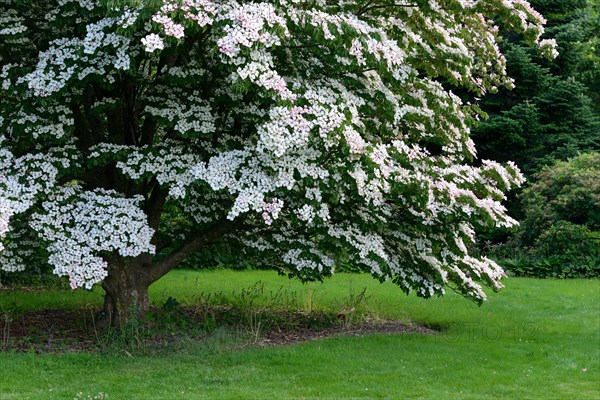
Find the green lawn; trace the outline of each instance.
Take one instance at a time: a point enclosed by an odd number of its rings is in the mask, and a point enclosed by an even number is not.
[[[274,348],[239,347],[234,335],[219,330],[205,341],[185,343],[172,351],[150,356],[115,354],[64,354],[0,353],[0,399],[74,399],[79,391],[92,396],[102,392],[110,399],[345,399],[353,398],[494,399],[600,399],[600,282],[596,280],[542,280],[515,278],[506,280],[506,288],[479,308],[451,292],[442,299],[424,300],[404,295],[392,285],[377,283],[367,276],[340,274],[322,284],[305,285],[279,277],[273,272],[206,271],[202,272],[174,271],[151,288],[151,297],[159,305],[171,295],[183,303],[195,303],[213,293],[234,297],[258,281],[264,282],[263,296],[256,300],[272,304],[276,298],[303,308],[342,308],[349,303],[350,294],[367,288],[369,313],[380,317],[416,321],[444,328],[438,335],[401,334],[393,335],[345,336]],[[50,307],[74,307],[100,303],[100,292],[37,292],[0,292],[0,310],[20,310]]]

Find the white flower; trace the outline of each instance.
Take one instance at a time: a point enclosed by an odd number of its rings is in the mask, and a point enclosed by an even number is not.
[[[542,55],[550,59],[555,59],[559,54],[558,50],[556,49],[557,47],[557,43],[555,39],[544,39],[539,42],[539,45]]]
[[[159,35],[155,34],[149,34],[141,40],[141,41],[145,48],[145,51],[151,53],[157,50],[163,50],[164,48],[164,44],[163,40]]]

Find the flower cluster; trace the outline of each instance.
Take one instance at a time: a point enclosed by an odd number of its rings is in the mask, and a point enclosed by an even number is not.
[[[148,96],[146,100],[147,104],[144,111],[149,114],[160,118],[174,125],[174,129],[181,134],[185,136],[193,136],[193,134],[210,134],[215,132],[216,117],[213,112],[210,103],[201,97],[200,93],[197,91],[186,93],[185,99],[169,87],[161,87],[161,96]]]
[[[10,219],[15,212],[12,210],[10,202],[6,199],[0,197],[0,241],[4,237],[9,230],[9,225]],[[2,242],[0,242],[0,253],[4,248]]]
[[[194,21],[199,27],[203,27],[212,23],[214,17],[217,12],[217,7],[221,8],[222,5],[217,6],[217,4],[209,0],[165,0],[157,13],[152,16],[151,20],[155,23],[161,26],[162,30],[166,36],[181,39],[185,37],[185,30],[184,26],[173,19],[173,15],[177,13],[182,13],[184,19]],[[151,33],[141,39],[146,51],[150,53],[155,51],[164,49],[164,41],[158,34]]]
[[[2,270],[10,272],[21,271],[26,270],[27,266],[30,266],[35,257],[36,251],[39,253],[40,246],[38,242],[31,240],[31,232],[26,232],[23,230],[16,229],[13,227],[9,227],[10,229],[6,236],[6,243],[1,245],[0,252],[0,266]],[[46,260],[41,259],[40,262],[45,262]]]
[[[18,16],[18,14],[14,10],[10,10],[5,14],[0,17],[0,37],[13,37],[25,32],[27,28],[24,24],[24,20]]]
[[[149,34],[141,40],[142,44],[143,44],[146,51],[150,53],[151,53],[157,50],[161,50],[164,49],[164,44],[163,39],[159,36],[155,34]]]
[[[94,191],[82,191],[80,187],[72,186],[61,190],[42,203],[42,212],[33,213],[31,226],[48,245],[49,261],[54,267],[54,273],[60,276],[68,276],[72,288],[83,287],[90,288],[107,276],[107,264],[100,254],[116,252],[124,257],[134,257],[144,253],[153,253],[155,249],[150,242],[154,232],[147,224],[147,217],[139,207],[141,198],[123,198],[113,191],[98,190]]]
[[[266,3],[255,3],[237,4],[232,2],[226,5],[216,18],[216,21],[227,21],[223,29],[225,35],[217,40],[217,44],[219,48],[220,52],[231,58],[238,56],[243,48],[251,48],[257,43],[268,48],[281,44],[281,36],[287,37],[289,33],[287,30],[286,21],[283,17],[279,16],[277,11],[273,5]],[[280,27],[282,30],[282,34],[275,34],[273,28]]]
[[[542,55],[550,59],[552,59],[556,58],[559,54],[558,50],[555,48],[557,48],[557,44],[555,39],[544,39],[539,42],[539,44]]]
[[[135,180],[139,180],[143,177],[154,177],[160,185],[167,187],[171,196],[178,198],[185,197],[187,189],[195,179],[191,169],[199,162],[198,156],[192,153],[187,152],[186,149],[173,142],[166,142],[162,147],[150,149],[148,148],[141,148],[131,149],[124,160],[117,162],[116,166],[124,174],[130,178]]]
[[[130,66],[129,48],[131,39],[115,32],[106,33],[105,30],[114,29],[118,22],[117,18],[106,18],[87,26],[87,33],[85,39],[73,38],[62,38],[51,41],[47,50],[40,52],[38,62],[35,70],[19,79],[16,83],[26,83],[36,96],[49,96],[53,93],[60,91],[72,79],[82,80],[90,74],[101,75],[107,75],[109,71],[120,70],[128,70]],[[82,51],[85,56],[80,56]]]

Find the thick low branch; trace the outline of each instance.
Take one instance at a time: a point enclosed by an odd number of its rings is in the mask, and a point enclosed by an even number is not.
[[[243,229],[244,225],[241,221],[232,221],[225,219],[217,222],[205,230],[194,235],[182,246],[163,259],[159,261],[145,266],[146,278],[149,285],[159,279],[182,262],[187,257],[195,252],[212,243],[223,236],[236,230]]]

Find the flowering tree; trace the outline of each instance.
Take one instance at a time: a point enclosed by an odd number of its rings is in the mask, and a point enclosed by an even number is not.
[[[442,294],[447,286],[479,302],[485,300],[482,283],[499,290],[504,273],[492,260],[470,256],[468,246],[474,239],[474,224],[509,226],[515,224],[500,203],[503,193],[523,181],[515,165],[504,167],[490,160],[467,165],[476,155],[468,130],[478,111],[450,90],[479,95],[512,84],[505,72],[505,60],[498,50],[496,20],[521,31],[534,43],[543,31],[543,18],[523,0],[411,0],[399,3],[387,0],[272,0],[260,2],[225,0],[61,0],[42,2],[0,0],[0,233],[3,245],[0,266],[7,271],[22,270],[31,254],[45,253],[56,274],[68,277],[73,288],[102,284],[106,292],[105,309],[112,325],[126,321],[132,308],[144,313],[148,306],[147,288],[192,253],[220,239],[263,253],[274,267],[308,280],[331,274],[338,259],[349,261],[381,280],[393,280],[402,290],[426,297]],[[159,239],[167,231],[160,219],[168,203],[195,223],[178,233],[180,245],[165,252]],[[543,50],[552,55],[552,43],[540,43]]]

